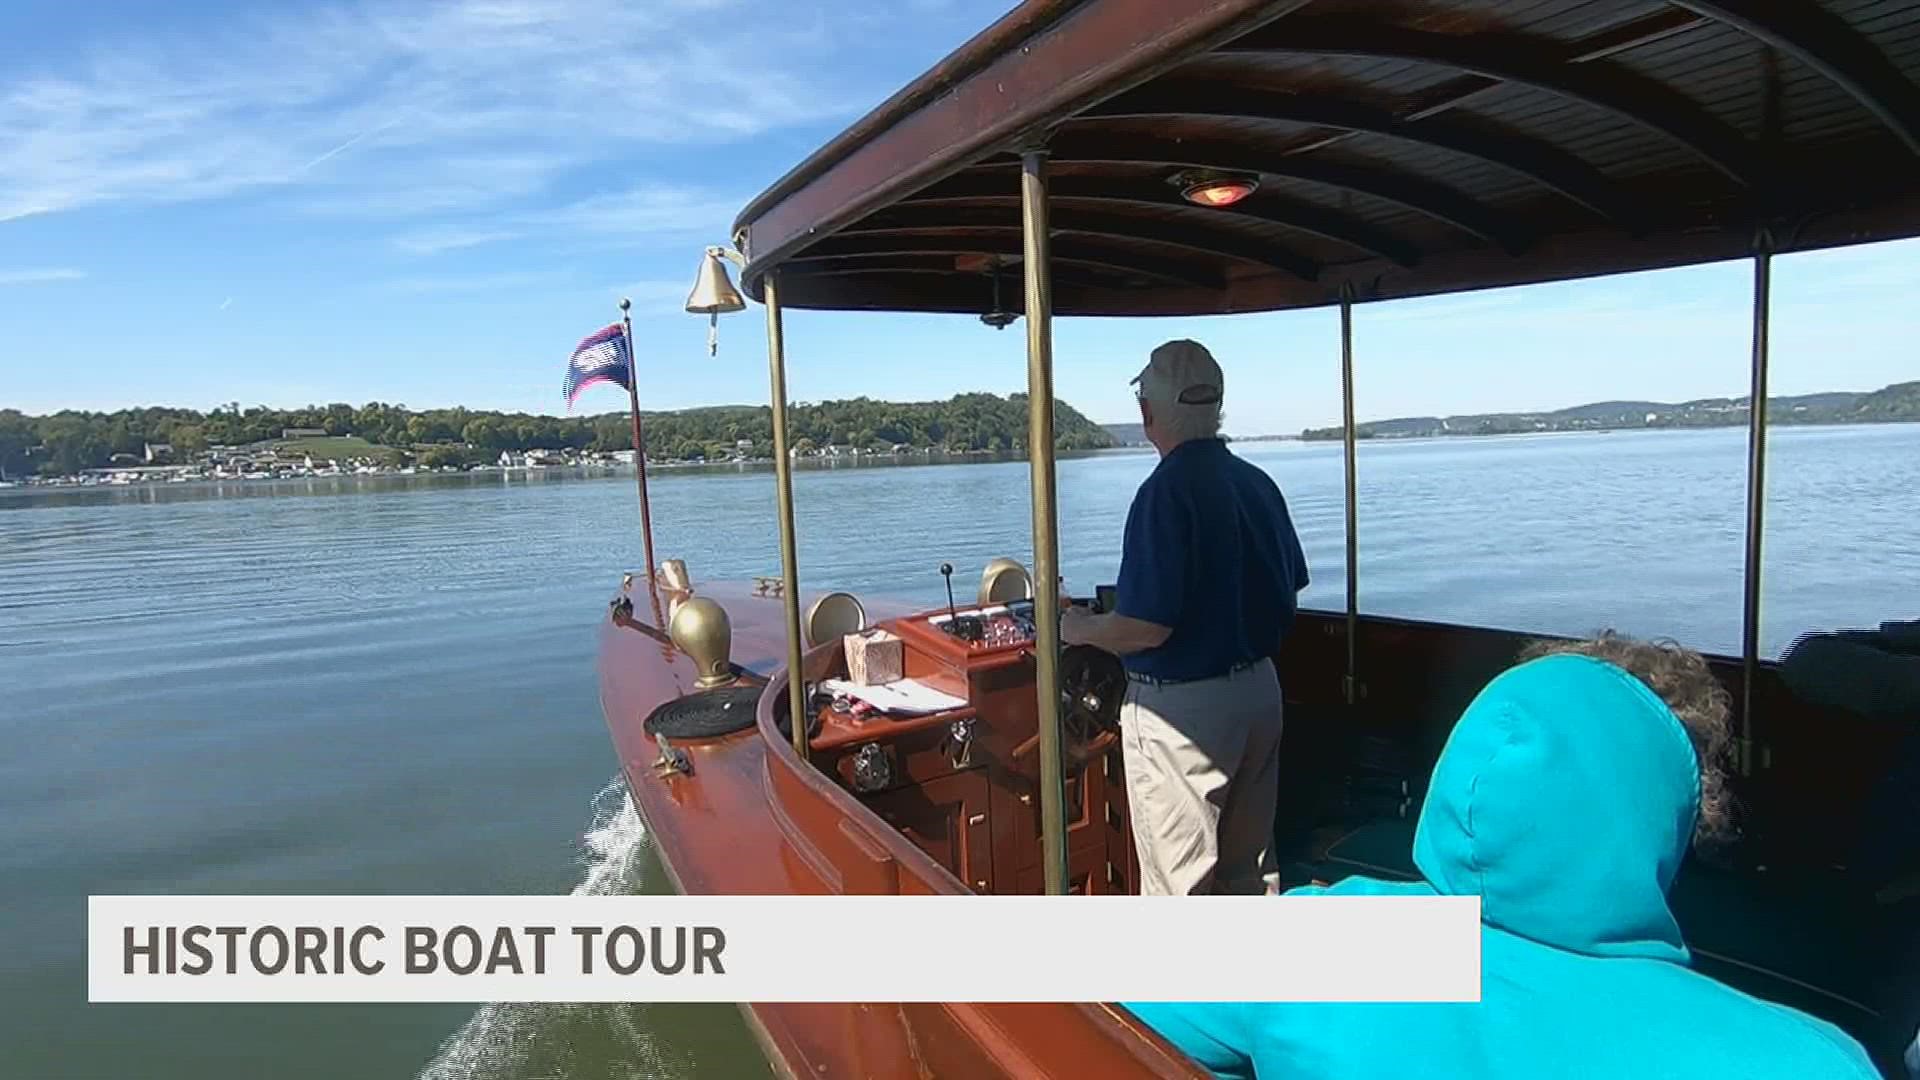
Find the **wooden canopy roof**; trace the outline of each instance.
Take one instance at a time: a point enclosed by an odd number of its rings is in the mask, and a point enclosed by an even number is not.
[[[1021,309],[1019,150],[1039,145],[1049,152],[1056,313],[1066,314],[1212,314],[1329,304],[1348,283],[1361,301],[1564,279],[1746,256],[1763,228],[1776,251],[1798,250],[1920,235],[1920,4],[1897,0],[1028,0],[798,166],[742,211],[733,239],[749,259],[743,285],[757,298],[768,270],[781,269],[781,302],[798,307],[989,313]],[[1254,174],[1259,189],[1230,208],[1192,206],[1170,180],[1195,167]]]

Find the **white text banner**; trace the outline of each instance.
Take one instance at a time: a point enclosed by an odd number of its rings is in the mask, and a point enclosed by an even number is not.
[[[1479,900],[1474,897],[1283,897],[307,896],[97,896],[89,898],[88,999],[93,1002],[849,1002],[1334,1001],[1471,1002],[1480,995]]]

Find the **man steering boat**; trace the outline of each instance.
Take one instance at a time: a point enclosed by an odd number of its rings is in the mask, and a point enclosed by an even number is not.
[[[1133,831],[1145,894],[1257,893],[1277,890],[1277,860],[1272,841],[1283,711],[1278,676],[1271,661],[1294,618],[1297,593],[1309,583],[1307,565],[1283,496],[1270,475],[1232,454],[1219,434],[1224,396],[1224,374],[1207,349],[1190,340],[1161,344],[1135,380],[1142,425],[1162,460],[1136,493],[1127,519],[1114,611],[1096,614],[1074,608],[1063,615],[1060,632],[1065,643],[1094,645],[1122,656],[1130,682],[1120,718]]]

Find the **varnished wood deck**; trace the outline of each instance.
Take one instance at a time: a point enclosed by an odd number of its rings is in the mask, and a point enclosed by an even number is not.
[[[755,728],[715,739],[671,741],[692,759],[692,774],[659,774],[653,767],[660,750],[641,722],[661,702],[693,690],[696,669],[656,628],[665,609],[635,580],[633,619],[607,619],[600,640],[601,700],[629,790],[677,891],[692,895],[805,895],[889,892],[907,894],[964,893],[966,888],[837,785],[800,762],[773,727],[768,705],[784,691],[784,678],[769,683]],[[1047,1076],[1200,1077],[1206,1075],[1120,1008],[1101,1004],[825,1004],[755,1003],[741,1006],[777,1072],[797,1077],[1043,1077]],[[762,681],[784,667],[781,603],[744,587],[718,585],[695,588],[726,606],[733,624],[735,663]],[[920,942],[821,942],[823,962],[938,965],[946,948],[992,948],[992,942],[931,934]],[[898,614],[904,607],[867,602],[875,618]],[[1008,957],[1010,971],[1035,961],[1030,957]]]

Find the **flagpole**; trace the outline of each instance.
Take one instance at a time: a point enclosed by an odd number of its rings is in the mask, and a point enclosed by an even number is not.
[[[638,494],[648,576],[651,581],[657,572],[651,529],[643,434],[637,390],[637,354],[634,347],[629,313],[631,300],[623,297],[619,302],[629,367],[627,381],[630,397],[633,442],[635,458]]]

